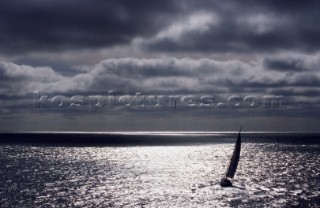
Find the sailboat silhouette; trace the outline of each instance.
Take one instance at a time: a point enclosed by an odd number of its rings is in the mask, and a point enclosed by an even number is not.
[[[241,133],[242,125],[239,131],[238,136],[236,143],[235,148],[232,155],[229,166],[226,173],[225,177],[221,179],[220,184],[223,187],[228,187],[232,186],[232,182],[229,180],[235,177],[234,176],[236,172],[238,164],[240,158],[241,142]]]

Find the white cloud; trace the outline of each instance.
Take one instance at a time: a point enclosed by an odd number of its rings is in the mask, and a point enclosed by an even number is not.
[[[157,40],[167,38],[177,41],[178,41],[181,36],[187,33],[194,32],[199,33],[203,33],[209,30],[211,26],[218,25],[219,21],[218,16],[213,13],[209,13],[199,12],[189,16],[182,20],[174,22],[167,28],[163,30],[157,35],[156,35],[154,39]]]

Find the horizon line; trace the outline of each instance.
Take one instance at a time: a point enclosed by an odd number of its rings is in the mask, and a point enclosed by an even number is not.
[[[110,134],[129,135],[181,135],[190,134],[195,135],[200,134],[204,135],[225,134],[234,133],[238,133],[238,131],[10,131],[4,132],[6,131],[0,131],[0,134],[17,134],[21,133],[21,134],[25,133],[30,134],[34,133],[35,134],[39,134],[43,133],[44,134]],[[245,133],[249,134],[258,133],[265,134],[269,133],[290,134],[296,134],[294,133],[303,134],[320,134],[320,132],[307,132],[281,131],[241,131],[241,133]]]

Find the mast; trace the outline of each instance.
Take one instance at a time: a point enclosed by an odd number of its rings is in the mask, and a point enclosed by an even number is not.
[[[229,167],[226,174],[226,178],[229,177],[229,178],[233,178],[235,174],[238,164],[240,158],[241,142],[241,134],[242,125],[239,131],[236,143],[235,148],[233,152],[233,154],[230,161]]]

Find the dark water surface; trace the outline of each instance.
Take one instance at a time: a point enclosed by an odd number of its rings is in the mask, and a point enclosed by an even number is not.
[[[284,133],[262,134],[244,133],[240,161],[233,188],[220,188],[219,181],[226,170],[236,137],[235,133],[198,133],[186,134],[182,133],[148,134],[90,134],[72,133],[66,134],[35,133],[31,134],[0,134],[0,207],[7,207],[320,207],[320,134],[292,134]]]

